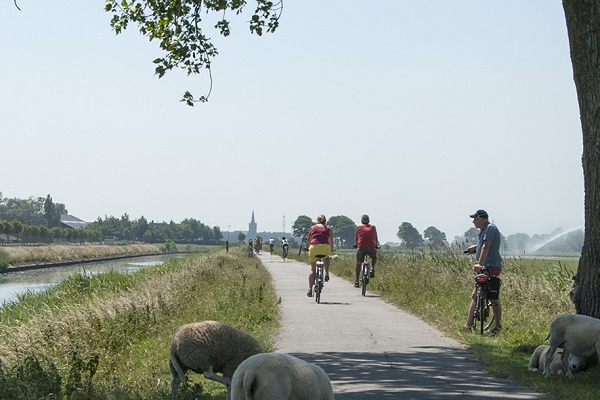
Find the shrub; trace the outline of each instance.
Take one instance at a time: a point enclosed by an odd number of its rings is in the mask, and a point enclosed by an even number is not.
[[[2,251],[0,251],[0,271],[3,271],[7,269],[9,265],[9,255]]]

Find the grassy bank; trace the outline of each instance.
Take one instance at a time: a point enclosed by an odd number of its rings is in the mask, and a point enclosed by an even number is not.
[[[15,266],[38,263],[52,263],[70,261],[85,261],[98,258],[126,256],[133,256],[143,254],[161,253],[161,245],[151,244],[106,245],[98,244],[75,245],[67,244],[54,244],[50,245],[32,245],[4,246],[0,247],[0,252],[5,253],[8,257],[9,266]]]
[[[120,245],[88,244],[83,245],[65,244],[35,245],[9,245],[0,247],[0,269],[24,265],[33,264],[56,263],[74,261],[87,261],[96,259],[116,257],[134,256],[148,254],[155,254],[163,252],[206,252],[207,248],[217,248],[213,246],[187,245],[177,245],[172,242],[162,244],[143,244],[145,243]]]
[[[380,251],[377,267],[377,277],[371,281],[370,290],[382,295],[385,300],[420,317],[441,330],[448,336],[456,338],[472,349],[479,358],[485,362],[489,371],[495,375],[519,381],[535,389],[562,399],[598,399],[599,366],[593,365],[585,371],[575,375],[575,380],[571,381],[563,376],[554,376],[546,380],[540,372],[531,372],[526,369],[531,355],[536,346],[544,343],[550,321],[560,313],[575,312],[568,296],[573,274],[577,266],[577,259],[567,261],[513,258],[506,260],[502,275],[501,297],[503,304],[503,332],[495,337],[460,332],[460,328],[464,325],[471,292],[474,284],[471,267],[474,261],[471,257],[452,252],[397,254]],[[332,261],[331,271],[349,281],[354,281],[355,255],[341,253],[337,260]]]
[[[0,399],[170,399],[170,372],[168,366],[169,339],[175,328],[185,323],[213,319],[222,321],[249,332],[269,350],[274,332],[278,325],[277,304],[268,273],[258,265],[256,258],[248,259],[241,248],[235,248],[226,254],[197,255],[182,259],[174,259],[160,266],[152,267],[131,275],[110,273],[93,276],[79,275],[70,278],[51,290],[38,294],[21,296],[20,301],[0,308],[0,379],[3,387]],[[205,380],[196,374],[190,373],[191,382],[180,389],[182,399],[226,399],[224,386]]]

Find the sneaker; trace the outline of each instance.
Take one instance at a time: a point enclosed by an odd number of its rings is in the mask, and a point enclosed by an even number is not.
[[[489,330],[489,334],[491,335],[495,335],[501,332],[502,330],[502,326],[495,326],[493,329]]]
[[[359,288],[360,286],[358,281],[355,281],[354,286],[355,288]]]
[[[373,269],[372,268],[369,274],[369,277],[372,278],[376,277],[375,276],[375,270]]]
[[[313,297],[312,289],[307,292],[307,297]]]
[[[471,327],[466,326],[462,326],[464,327],[461,327],[461,331],[466,332],[472,333],[475,329],[475,326],[469,326]]]
[[[325,282],[328,282],[330,279],[329,275],[327,275],[329,274],[325,275]]]

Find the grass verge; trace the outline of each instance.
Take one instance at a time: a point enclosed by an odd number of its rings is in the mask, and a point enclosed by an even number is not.
[[[71,261],[85,261],[100,258],[105,258],[125,256],[133,256],[143,254],[154,254],[162,252],[161,245],[147,244],[112,245],[92,244],[80,245],[64,244],[54,244],[50,245],[31,245],[3,246],[0,249],[8,258],[8,263],[13,266],[32,264],[53,263]]]
[[[598,379],[600,369],[593,360],[587,370],[576,374],[572,381],[563,376],[553,376],[546,380],[540,372],[530,372],[527,368],[531,354],[537,346],[544,343],[550,321],[560,313],[575,312],[568,296],[572,276],[577,266],[577,260],[568,261],[512,258],[506,260],[502,275],[501,297],[503,308],[503,332],[495,337],[460,332],[460,328],[464,325],[473,285],[474,274],[471,268],[475,261],[469,257],[449,250],[406,254],[396,254],[382,251],[378,252],[377,277],[371,280],[369,290],[381,294],[385,300],[415,315],[471,348],[478,358],[484,361],[489,372],[497,376],[512,379],[557,398],[578,400],[598,398]],[[354,282],[355,254],[338,252],[341,257],[331,262],[331,272],[349,281]]]
[[[240,247],[226,253],[190,256],[184,259],[174,259],[160,266],[148,268],[132,275],[109,273],[92,276],[80,275],[73,276],[52,289],[0,308],[0,380],[3,388],[0,399],[171,399],[168,360],[170,337],[175,328],[185,323],[204,320],[220,320],[250,333],[269,350],[272,346],[271,340],[279,323],[277,302],[268,274],[255,258],[248,259]],[[190,381],[180,388],[180,399],[226,399],[225,387],[189,372]]]

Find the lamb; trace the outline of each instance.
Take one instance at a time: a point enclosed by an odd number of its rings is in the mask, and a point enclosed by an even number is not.
[[[546,362],[544,370],[544,375],[547,379],[552,371],[550,365],[557,348],[563,348],[562,362],[565,366],[569,365],[567,361],[570,354],[582,358],[590,357],[595,354],[600,358],[600,320],[592,317],[576,314],[562,314],[557,317],[551,322],[549,332],[546,339],[549,339],[549,347],[546,358]],[[571,379],[573,379],[571,368],[566,368],[566,375]]]
[[[215,321],[203,321],[180,326],[174,333],[171,340],[169,364],[172,375],[171,387],[173,396],[175,400],[180,383],[186,381],[186,373],[187,369],[203,374],[205,378],[219,382],[227,386],[228,398],[230,398],[230,388],[232,375],[242,361],[251,356],[262,352],[263,348],[254,338],[247,333],[221,322]],[[222,377],[216,374],[222,372]]]
[[[531,371],[536,371],[545,368],[547,352],[550,346],[544,345],[539,345],[531,355],[528,369]],[[558,349],[554,354],[553,358],[550,365],[550,374],[559,374],[557,375],[565,374],[567,366],[563,364],[562,357],[563,352],[562,349]],[[585,360],[575,356],[572,354],[568,354],[568,365],[574,373],[575,372],[580,371],[585,366]]]
[[[531,356],[528,369],[531,371],[537,371],[541,368],[545,368],[547,352],[550,346],[544,345],[539,345],[534,351]],[[565,373],[565,366],[563,365],[561,357],[563,352],[559,350],[560,351],[556,351],[551,362],[550,367],[550,373],[559,375]]]
[[[231,391],[231,400],[244,400],[248,399],[259,400],[334,400],[332,387],[327,374],[317,365],[308,363],[296,357],[281,353],[261,353],[250,357],[241,363],[232,378]]]

